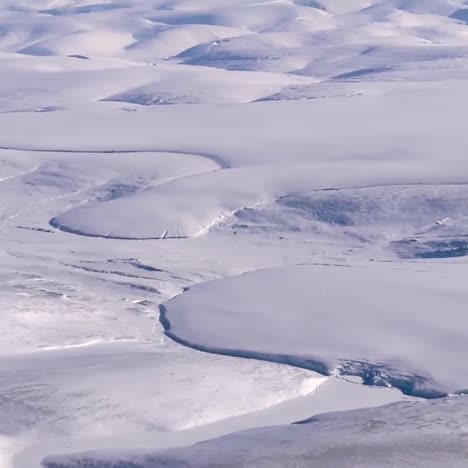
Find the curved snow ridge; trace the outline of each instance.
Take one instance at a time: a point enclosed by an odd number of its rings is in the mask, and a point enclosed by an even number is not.
[[[383,193],[420,187],[426,191],[439,184],[411,182],[380,184],[362,187],[339,183],[340,188],[328,189],[313,187],[320,187],[319,183],[307,178],[310,168],[286,167],[279,175],[258,167],[244,167],[204,172],[173,179],[167,182],[142,190],[122,199],[107,201],[103,203],[89,203],[61,214],[50,221],[52,226],[66,232],[85,236],[129,240],[176,239],[197,237],[206,233],[214,226],[234,215],[247,210],[261,212],[261,208],[276,203],[287,206],[290,199],[299,199],[300,195],[292,196],[291,193],[301,193],[301,189],[306,189],[305,195],[329,198],[340,196],[343,200],[339,203],[329,202],[315,208],[328,213],[328,217],[345,217],[345,211],[351,209],[351,215],[356,216],[359,207],[351,196],[364,190],[373,188]],[[463,182],[448,182],[446,187],[453,187],[452,191],[464,186]],[[443,207],[435,208],[432,214],[440,213],[433,221],[443,217]],[[361,203],[363,211],[362,216],[366,216],[369,206]],[[430,218],[429,208],[423,206],[426,218]],[[423,205],[425,201],[422,196],[419,205]],[[348,202],[346,191],[351,194]],[[340,211],[335,214],[333,210]]]
[[[206,233],[211,228],[229,216],[230,214],[226,215],[221,215],[216,219],[210,222],[207,226],[203,227],[196,233],[189,235],[185,235],[184,231],[176,228],[176,234],[168,235],[168,229],[161,230],[161,234],[158,236],[140,237],[142,236],[135,237],[114,235],[110,233],[102,234],[95,234],[68,227],[66,225],[62,225],[59,219],[54,218],[49,221],[50,226],[67,233],[86,237],[101,238],[113,240],[143,241],[148,240],[188,239],[198,237]]]
[[[347,188],[357,186],[358,167],[351,163],[349,172],[345,170],[338,172],[335,163],[326,165],[313,162],[293,162],[279,167],[275,164],[243,165],[200,173],[194,175],[176,179],[144,190],[127,197],[102,203],[89,203],[56,216],[52,221],[52,225],[70,233],[115,239],[139,240],[196,237],[207,232],[213,226],[242,209],[260,206],[291,194],[317,191],[329,187]],[[391,165],[380,165],[377,174],[360,181],[359,185],[416,185],[421,182],[421,175],[401,175],[401,170]],[[459,177],[443,177],[442,183],[459,182]],[[362,163],[362,169],[370,169],[368,164]],[[435,178],[431,168],[425,170]]]
[[[282,363],[312,370],[326,375],[359,376],[365,385],[394,387],[407,395],[425,398],[436,398],[459,392],[467,386],[468,374],[457,358],[466,346],[467,340],[463,325],[466,315],[464,308],[468,296],[462,273],[463,265],[446,271],[443,264],[430,270],[415,268],[407,271],[373,263],[365,267],[340,268],[331,266],[301,265],[265,269],[198,285],[160,306],[160,321],[168,337],[183,345],[205,352]],[[439,267],[451,280],[441,284]],[[440,314],[444,310],[443,322]]]
[[[215,347],[208,346],[191,342],[179,336],[171,330],[171,323],[167,316],[167,308],[163,305],[159,305],[160,315],[159,320],[165,331],[165,335],[179,344],[201,352],[245,359],[250,359],[287,365],[316,372],[324,376],[347,377],[360,377],[364,385],[383,387],[391,387],[399,389],[405,395],[427,399],[442,398],[449,394],[432,386],[433,382],[429,378],[420,375],[405,373],[381,363],[367,361],[343,360],[334,366],[327,362],[314,359],[284,354],[266,353],[239,349]]]
[[[352,190],[373,187],[422,185],[421,177],[410,173],[406,176],[395,173],[395,168],[379,168],[380,172],[357,185],[357,171],[345,171],[338,175],[334,164],[324,166],[317,163],[291,163],[280,169],[273,165],[230,167],[229,163],[218,155],[200,152],[140,148],[116,149],[82,149],[5,147],[5,150],[63,154],[142,154],[150,156],[165,153],[205,158],[217,167],[207,167],[195,172],[173,177],[161,183],[143,187],[124,197],[108,200],[89,200],[77,207],[73,207],[51,218],[50,225],[65,232],[86,236],[113,239],[138,240],[192,238],[206,233],[210,228],[243,209],[264,204],[272,200],[285,199],[292,193],[316,192],[328,187],[336,187],[335,190]],[[458,177],[442,177],[441,184],[464,184]],[[428,168],[430,174],[437,180]]]
[[[268,186],[272,177],[266,176],[257,184],[253,183],[262,171],[257,168],[218,168],[217,169],[173,179],[119,199],[102,202],[91,202],[63,213],[50,220],[51,225],[64,231],[85,236],[127,240],[176,239],[197,237],[205,233],[212,227],[242,208],[255,205],[264,198],[261,192],[264,187],[267,194],[271,191]]]
[[[240,349],[235,349],[212,347],[191,342],[180,337],[171,331],[171,324],[167,316],[167,310],[165,306],[161,304],[159,308],[160,313],[159,320],[165,331],[165,335],[177,343],[195,350],[212,354],[263,361],[287,365],[317,372],[322,375],[326,376],[330,376],[334,374],[330,367],[326,363],[315,360],[297,357],[293,355],[264,353],[244,350]]]
[[[116,155],[120,154],[156,156],[160,154],[165,156],[172,155],[203,158],[212,163],[212,167],[199,168],[191,173],[182,174],[143,188],[125,196],[106,200],[90,200],[49,220],[50,225],[65,232],[91,237],[98,237],[111,239],[140,240],[197,237],[204,233],[221,220],[232,214],[232,209],[221,209],[214,201],[214,207],[208,211],[207,206],[210,202],[211,191],[207,190],[204,204],[200,204],[197,212],[193,214],[194,199],[199,193],[196,186],[192,196],[184,191],[185,179],[195,178],[231,168],[229,163],[217,155],[208,153],[158,149],[84,149],[78,150],[74,149],[52,148],[2,147],[3,150],[51,154]],[[182,211],[192,217],[184,226],[183,217],[178,214]],[[151,232],[151,235],[143,235],[141,230]]]
[[[203,193],[204,176],[229,169],[229,164],[218,155],[192,151],[135,148],[113,149],[88,148],[82,149],[8,147],[14,157],[15,151],[21,154],[40,153],[36,158],[41,160],[35,179],[27,181],[30,185],[44,185],[45,177],[56,185],[56,173],[69,177],[69,187],[63,186],[63,190],[43,201],[48,201],[82,193],[80,203],[59,207],[48,214],[47,219],[50,225],[63,231],[94,237],[129,239],[183,237],[200,235],[233,210],[228,207],[219,206],[218,199],[211,200],[212,189],[207,186]],[[97,170],[88,169],[94,162],[82,166],[78,161],[83,158],[100,161]]]
[[[150,187],[132,194],[130,196],[103,202],[92,202],[61,214],[50,220],[49,224],[65,232],[91,237],[127,240],[180,239],[197,237],[205,233],[212,227],[231,215],[241,206],[236,198],[232,199],[215,196],[217,190],[209,183],[213,180],[206,177],[223,170],[217,169],[206,173],[191,175],[173,179],[167,182]]]

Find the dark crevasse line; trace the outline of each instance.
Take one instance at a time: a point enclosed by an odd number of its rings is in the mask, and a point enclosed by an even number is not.
[[[390,367],[382,363],[378,363],[361,360],[340,360],[337,368],[332,368],[324,362],[319,360],[284,354],[265,353],[261,352],[237,349],[213,347],[190,342],[171,331],[171,323],[167,316],[167,308],[163,305],[159,305],[159,321],[165,331],[165,335],[180,345],[188,347],[197,351],[213,354],[246,359],[252,359],[274,363],[283,364],[316,372],[325,376],[352,376],[361,378],[364,385],[372,386],[397,388],[405,395],[427,399],[441,398],[448,396],[447,392],[437,389],[434,383],[429,378],[420,375],[407,373]]]

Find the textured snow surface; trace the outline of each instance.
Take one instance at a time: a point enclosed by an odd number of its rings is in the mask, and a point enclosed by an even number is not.
[[[0,2],[0,388],[0,468],[36,468],[46,459],[48,466],[136,466],[219,466],[221,450],[229,466],[466,466],[466,414],[464,394],[468,388],[466,323],[468,240],[468,141],[466,137],[466,110],[468,106],[468,3],[461,0],[312,0],[270,1],[234,0],[4,0]],[[288,425],[321,414],[306,425]]]
[[[139,468],[166,466],[177,467],[277,467],[344,467],[348,468],[409,466],[416,467],[464,467],[468,461],[467,428],[468,409],[466,396],[421,403],[407,402],[395,403],[378,408],[325,414],[314,417],[294,425],[256,429],[227,436],[185,448],[158,453],[122,454],[85,454],[76,456],[48,458],[44,465],[49,468],[62,468],[80,466],[103,468],[118,466],[128,466]]]

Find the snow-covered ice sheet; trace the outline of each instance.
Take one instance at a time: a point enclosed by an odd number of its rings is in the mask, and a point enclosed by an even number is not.
[[[370,466],[379,447],[396,465],[441,464],[445,453],[447,466],[463,466],[466,413],[463,397],[424,403],[419,398],[466,392],[468,379],[463,356],[466,351],[465,311],[468,250],[468,142],[465,136],[468,95],[468,4],[461,0],[302,0],[257,2],[249,0],[4,0],[0,6],[0,385],[0,468],[33,468],[59,454],[65,466],[78,466],[67,454],[103,449],[124,454],[144,448],[153,467],[163,462],[205,466],[218,463],[219,441],[157,456],[154,450],[188,445],[236,431],[273,425],[281,427],[244,433],[226,438],[226,460],[233,466],[304,464]],[[283,426],[324,412],[371,407],[406,400],[381,409],[326,416],[302,426]],[[339,438],[355,447],[350,452],[332,445]],[[403,423],[404,448],[392,432]],[[263,446],[255,460],[251,444]],[[247,451],[247,458],[237,459],[237,450]]]

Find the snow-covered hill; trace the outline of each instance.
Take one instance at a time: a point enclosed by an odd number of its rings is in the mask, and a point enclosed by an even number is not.
[[[118,466],[131,466],[136,468],[165,466],[202,468],[222,466],[229,467],[290,467],[305,468],[314,467],[373,468],[408,467],[461,468],[466,466],[468,455],[466,420],[468,416],[466,396],[452,399],[420,403],[400,402],[378,408],[320,415],[294,425],[265,428],[242,432],[185,448],[158,453],[118,454],[88,454],[66,457],[49,457],[44,465],[48,468],[66,468],[80,466],[107,468]]]
[[[458,0],[421,0],[283,1],[253,2],[249,0],[198,1],[194,0],[132,0],[95,3],[85,0],[53,1],[4,1],[0,7],[1,31],[2,85],[0,89],[0,109],[14,111],[61,107],[85,101],[107,100],[143,105],[194,103],[246,102],[262,99],[285,99],[321,97],[323,93],[358,94],[365,91],[369,81],[426,81],[444,78],[463,79],[466,69],[468,5]],[[329,90],[329,80],[342,83]]]
[[[468,247],[468,140],[465,135],[468,100],[468,2],[457,0],[116,0],[5,0],[0,3],[0,263],[2,326],[0,337],[0,468],[35,468],[47,459],[47,466],[109,466],[109,460],[134,461],[139,466],[218,466],[221,448],[229,466],[409,466],[464,466],[467,417],[464,397],[468,384],[465,314]],[[319,416],[308,424],[287,426],[293,422],[338,409],[356,411]],[[246,429],[253,430],[183,449],[179,448]],[[377,452],[388,458],[374,463]]]

